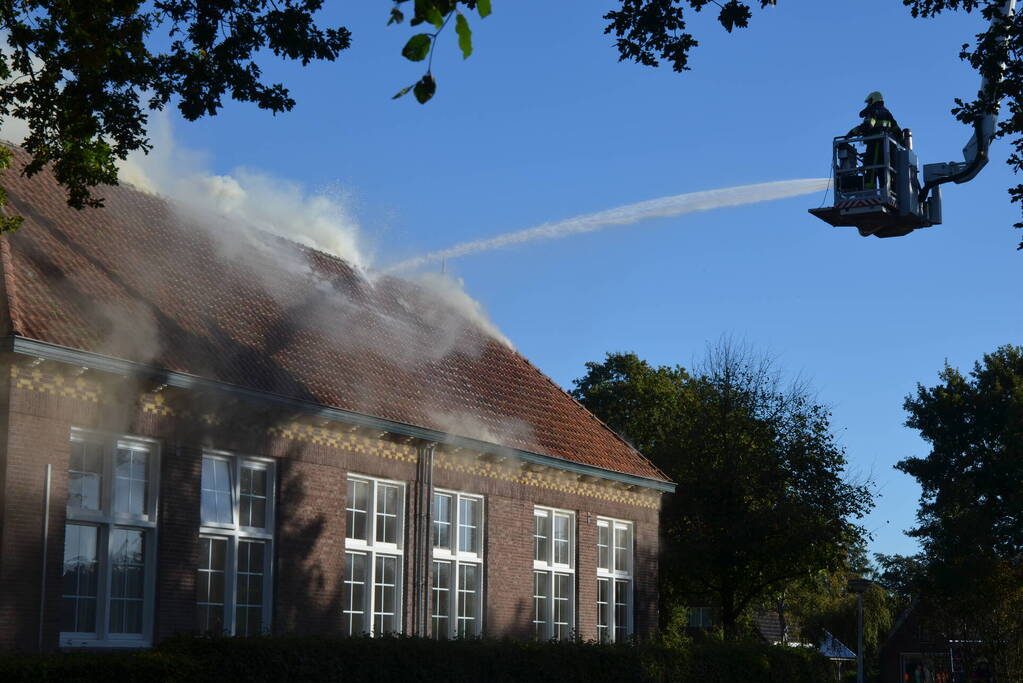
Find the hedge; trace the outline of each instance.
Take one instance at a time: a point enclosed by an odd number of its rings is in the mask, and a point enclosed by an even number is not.
[[[655,644],[602,645],[593,643],[542,643],[492,639],[440,641],[407,637],[359,638],[280,637],[246,638],[176,638],[150,651],[110,653],[77,653],[0,657],[0,682],[70,681],[88,683],[115,680],[193,683],[317,681],[336,683],[344,679],[369,682],[428,681],[508,683],[522,681],[533,683],[592,683],[596,681],[706,683],[822,683],[835,675],[828,661],[811,650],[742,643],[700,643],[678,651]]]

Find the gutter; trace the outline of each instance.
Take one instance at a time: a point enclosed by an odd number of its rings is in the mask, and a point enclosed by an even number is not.
[[[250,389],[233,384],[186,373],[164,370],[135,362],[14,335],[0,338],[0,352],[6,352],[83,367],[121,376],[149,377],[169,386],[192,390],[222,392],[239,398],[269,403],[277,407],[332,421],[337,421],[423,440],[482,452],[509,455],[525,462],[672,494],[677,486],[672,482],[619,472],[550,455],[508,447],[468,437],[459,436],[427,428],[284,396],[270,392]]]

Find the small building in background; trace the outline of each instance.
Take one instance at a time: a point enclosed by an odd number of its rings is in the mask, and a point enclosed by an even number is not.
[[[28,180],[12,172],[3,177],[12,210],[25,218],[23,228],[0,239],[0,649],[146,647],[177,633],[413,634],[443,638],[480,635],[615,640],[652,633],[657,624],[658,518],[662,496],[674,488],[663,474],[529,362],[482,320],[472,302],[456,291],[360,271],[342,260],[269,234],[202,222],[159,198],[126,187],[102,188],[106,208],[74,211],[48,171]]]
[[[983,641],[969,633],[954,633],[950,636],[943,627],[942,623],[928,608],[925,600],[914,600],[900,615],[882,646],[882,683],[914,683],[918,680],[937,683],[991,683],[998,680],[994,665],[987,658]]]

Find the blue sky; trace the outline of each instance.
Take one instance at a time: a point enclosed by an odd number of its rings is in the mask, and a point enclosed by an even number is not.
[[[281,117],[233,103],[213,120],[173,124],[180,144],[204,152],[216,173],[246,167],[301,183],[311,191],[341,192],[382,264],[456,243],[666,195],[758,182],[827,176],[831,138],[854,126],[865,93],[880,89],[901,125],[912,128],[921,162],[958,160],[969,132],[948,113],[955,97],[972,97],[979,80],[957,57],[959,46],[984,27],[979,15],[953,14],[933,20],[913,20],[897,0],[783,0],[777,8],[756,13],[750,29],[726,35],[708,11],[692,18],[699,42],[687,74],[621,63],[600,18],[613,2],[495,0],[493,16],[472,21],[477,52],[463,62],[452,30],[433,61],[439,92],[429,105],[389,97],[421,76],[422,66],[401,59],[400,50],[412,29],[385,26],[389,2],[329,3],[322,17],[353,29],[353,48],[337,63],[304,68],[268,63],[267,74],[288,83],[299,105]],[[854,475],[873,477],[880,492],[877,509],[865,522],[878,552],[914,552],[915,544],[901,533],[913,524],[919,490],[910,478],[891,469],[899,459],[928,452],[916,433],[903,427],[902,401],[918,382],[933,383],[945,360],[964,368],[1001,344],[1020,342],[1019,277],[1017,214],[1005,191],[1015,181],[1005,163],[1008,145],[997,142],[992,162],[974,182],[944,192],[944,225],[892,240],[867,238],[825,225],[805,212],[824,198],[811,196],[664,219],[474,256],[446,264],[523,354],[565,387],[608,351],[634,351],[653,363],[689,365],[701,357],[708,343],[728,334],[776,356],[789,375],[803,375],[828,405]]]

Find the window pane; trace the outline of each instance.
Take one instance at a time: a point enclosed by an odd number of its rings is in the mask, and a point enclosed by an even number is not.
[[[143,451],[126,448],[118,448],[115,457],[114,476],[114,512],[142,516],[147,513],[148,454]]]
[[[458,621],[457,636],[464,637],[477,635],[477,613],[479,597],[479,569],[476,565],[468,564],[460,564],[458,568]]]
[[[263,632],[263,588],[265,569],[265,552],[266,546],[265,542],[240,540],[238,546],[236,605],[236,620],[235,631],[236,635],[257,635]]]
[[[534,636],[540,639],[545,639],[549,638],[548,627],[548,614],[549,610],[548,603],[549,596],[548,589],[548,583],[550,575],[548,572],[534,571],[534,590],[533,594],[534,608]]]
[[[97,527],[71,524],[65,527],[65,541],[63,567],[63,580],[61,622],[61,632],[92,633],[96,631],[96,610],[98,559],[97,551],[98,531]]]
[[[110,633],[141,634],[144,593],[145,558],[144,551],[144,532],[139,529],[113,529],[110,535],[111,556]]]
[[[598,625],[598,639],[602,642],[607,642],[611,636],[609,629],[610,623],[610,579],[598,579],[597,615]]]
[[[399,535],[398,528],[399,520],[398,516],[399,490],[398,486],[379,484],[377,491],[376,522],[376,541],[391,544],[397,544]]]
[[[217,458],[203,457],[203,464],[201,489],[201,511],[203,523],[217,523],[232,524],[233,520],[232,488],[229,463],[225,460]]]
[[[714,626],[713,611],[712,607],[688,607],[688,626],[693,627],[703,627],[708,628]]]
[[[630,582],[623,580],[615,580],[615,640],[619,642],[623,641],[628,635],[629,617],[629,602]]]
[[[554,563],[566,565],[570,564],[570,537],[571,519],[568,515],[562,514],[554,514]]]
[[[571,637],[572,618],[571,607],[572,583],[572,576],[564,574],[554,574],[553,606],[554,620],[554,637],[559,640]]]
[[[200,542],[200,558],[197,573],[197,629],[201,632],[219,634],[224,633],[225,585],[227,549],[227,539],[216,539],[201,537]]]
[[[610,553],[609,549],[610,543],[610,527],[606,524],[598,525],[598,569],[610,570]]]
[[[544,513],[534,515],[535,524],[534,539],[534,560],[541,562],[550,562],[549,551],[550,521],[550,514]]]
[[[615,544],[614,555],[614,567],[615,571],[624,572],[631,572],[630,561],[631,532],[629,528],[616,526],[614,530],[614,540]]]
[[[452,496],[444,494],[435,493],[433,503],[433,547],[451,549],[451,538]]]
[[[451,576],[451,562],[434,561],[433,565],[432,594],[432,635],[436,638],[447,638],[450,633],[450,598]]]
[[[374,577],[374,634],[381,634],[398,631],[397,612],[397,589],[398,559],[390,556],[377,556]]]
[[[242,464],[240,472],[240,495],[239,500],[240,522],[242,526],[261,528],[266,528],[266,520],[268,473],[266,469],[250,465]]]
[[[347,605],[344,611],[348,635],[359,635],[367,632],[366,613],[366,600],[367,558],[365,554],[347,552],[346,557],[345,578]]]
[[[479,533],[481,501],[477,499],[461,498],[459,502],[459,552],[474,553],[479,553]]]
[[[102,447],[98,444],[72,440],[68,474],[68,510],[99,510],[101,502],[102,458]]]
[[[369,541],[367,525],[369,506],[369,497],[370,483],[363,481],[349,480],[347,489],[346,526],[346,538],[361,540],[365,542]]]

